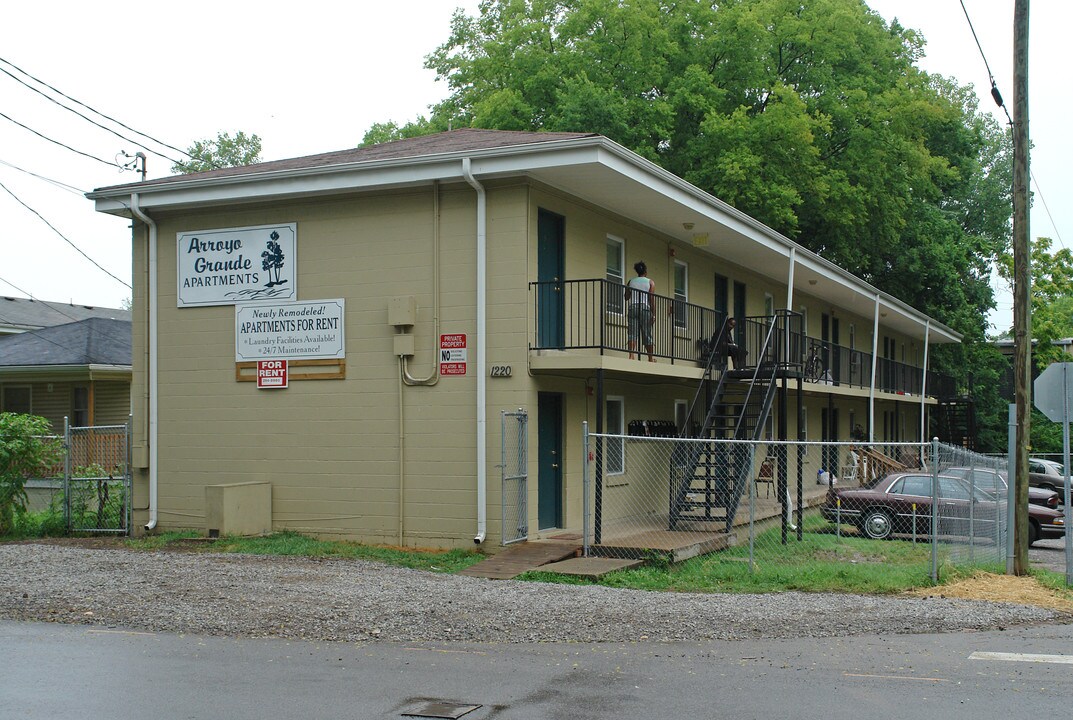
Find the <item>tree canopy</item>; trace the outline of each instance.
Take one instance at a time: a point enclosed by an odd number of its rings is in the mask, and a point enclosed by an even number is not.
[[[257,134],[247,135],[239,130],[234,137],[225,132],[219,132],[215,139],[198,140],[189,147],[186,152],[190,157],[189,161],[173,164],[172,172],[185,174],[229,167],[248,165],[260,162],[261,140]]]
[[[917,65],[926,45],[921,35],[894,22],[888,24],[861,0],[682,0],[482,0],[476,18],[456,11],[447,40],[426,57],[426,65],[448,84],[450,94],[424,117],[401,126],[389,121],[372,127],[364,141],[376,142],[468,126],[501,129],[596,132],[626,146],[966,335],[967,345],[935,354],[936,366],[964,377],[969,359],[990,362],[995,358],[970,346],[986,339],[988,310],[994,305],[989,279],[995,258],[1010,244],[1012,142],[1008,131],[980,111],[976,95],[952,79],[925,74]]]

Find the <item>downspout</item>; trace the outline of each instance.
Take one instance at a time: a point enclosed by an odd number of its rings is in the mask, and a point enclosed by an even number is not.
[[[148,226],[149,234],[148,240],[149,286],[148,290],[149,310],[148,326],[149,342],[149,379],[149,521],[144,528],[147,532],[156,528],[158,520],[158,372],[158,330],[157,317],[158,313],[157,248],[157,224],[139,208],[137,192],[131,194],[131,210],[133,215]]]
[[[922,374],[921,399],[920,422],[920,441],[922,446],[926,441],[925,415],[926,405],[927,379],[929,352],[930,330],[930,318],[926,321],[925,328],[924,351]]]
[[[487,470],[486,448],[487,444],[486,401],[486,315],[487,289],[486,285],[487,261],[487,203],[485,189],[472,174],[470,158],[462,158],[462,173],[467,182],[477,191],[477,231],[476,244],[477,264],[476,268],[477,356],[476,378],[477,384],[476,413],[477,509],[477,532],[473,542],[479,545],[485,541],[487,526],[486,500]]]
[[[786,309],[788,313],[793,312],[795,270],[796,262],[796,248],[791,246],[789,257],[788,284],[786,304]],[[787,315],[787,325],[784,329],[784,350],[783,361],[788,364],[790,360],[790,331],[789,322],[790,314]],[[802,349],[804,345],[804,338],[805,330],[802,326]],[[798,383],[800,387],[801,379],[798,378]]]
[[[869,394],[869,443],[874,443],[875,426],[874,417],[875,401],[876,375],[878,360],[878,348],[879,326],[880,310],[879,297],[878,292],[875,296],[874,317],[872,352],[872,364]]]

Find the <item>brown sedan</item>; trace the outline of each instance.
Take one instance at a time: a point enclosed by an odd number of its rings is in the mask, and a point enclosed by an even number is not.
[[[933,479],[929,473],[910,472],[890,474],[861,488],[830,488],[822,513],[831,522],[854,524],[869,538],[886,539],[897,533],[916,533],[923,536],[930,535],[931,524]],[[939,475],[938,534],[995,538],[997,534],[996,519],[999,508],[992,495],[980,488],[971,488],[963,479]],[[1030,524],[1029,534],[1030,544],[1040,539],[1063,537],[1065,530],[1062,512],[1031,503],[1028,508]]]

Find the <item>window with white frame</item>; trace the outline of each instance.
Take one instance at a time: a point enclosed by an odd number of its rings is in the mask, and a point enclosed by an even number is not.
[[[0,392],[0,411],[4,412],[24,414],[28,414],[32,413],[32,397],[31,386],[27,385],[11,385],[4,386]]]
[[[87,386],[73,386],[72,391],[71,422],[74,427],[84,427],[89,425],[89,391]]]
[[[683,328],[687,327],[688,323],[688,267],[686,263],[676,260],[674,263],[674,298],[675,302],[674,321],[676,327]]]
[[[625,284],[624,240],[609,234],[606,239],[606,279],[608,283],[606,302],[606,310],[611,313],[622,314],[624,310],[624,294],[617,286]]]
[[[688,416],[689,404],[687,400],[679,399],[674,400],[674,415],[676,428],[680,436],[683,435],[684,431],[688,429],[689,418]]]
[[[606,448],[604,470],[606,475],[620,475],[625,473],[625,446],[624,439],[620,437],[608,439]],[[608,434],[621,436],[625,434],[625,428],[624,397],[608,396],[606,400],[606,425]]]
[[[768,318],[773,317],[774,313],[774,301],[773,296],[769,293],[764,292],[764,315]]]

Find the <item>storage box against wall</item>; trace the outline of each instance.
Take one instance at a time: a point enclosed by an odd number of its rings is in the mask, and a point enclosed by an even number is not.
[[[259,535],[271,533],[272,527],[272,503],[270,482],[249,482],[205,486],[207,531],[210,537],[217,537],[227,535]]]

